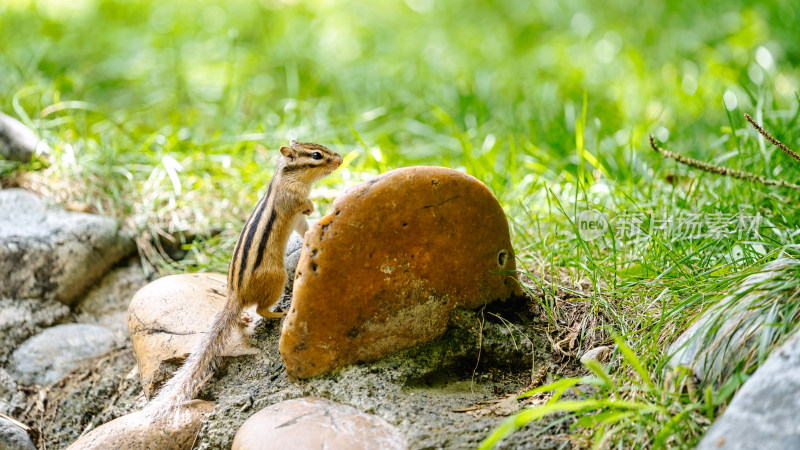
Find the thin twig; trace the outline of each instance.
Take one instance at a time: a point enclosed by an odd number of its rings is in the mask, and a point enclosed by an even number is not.
[[[785,145],[775,138],[770,134],[755,121],[749,114],[745,113],[744,116],[751,125],[772,144],[777,147],[796,160],[800,163],[800,156]]]
[[[678,162],[693,168],[707,172],[739,179],[747,180],[765,185],[790,188],[800,190],[800,185],[795,184],[780,180],[770,179],[754,174],[736,170],[708,163],[690,158],[661,148],[656,145],[654,137],[650,135],[650,144],[653,149],[664,156],[675,160]]]

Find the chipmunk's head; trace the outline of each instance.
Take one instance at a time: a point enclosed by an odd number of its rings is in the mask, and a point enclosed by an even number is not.
[[[342,161],[342,157],[337,153],[321,145],[312,143],[302,143],[292,140],[289,147],[284,146],[280,148],[281,153],[285,161],[281,170],[284,176],[288,176],[309,184],[329,174],[341,165]]]

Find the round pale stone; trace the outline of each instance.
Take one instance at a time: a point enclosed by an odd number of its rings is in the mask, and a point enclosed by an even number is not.
[[[217,314],[225,306],[227,289],[226,276],[222,274],[203,273],[199,274],[181,274],[164,277],[149,283],[135,294],[128,308],[128,326],[146,395],[149,399],[160,384],[172,375],[173,363],[185,359],[209,330]],[[235,327],[227,341],[223,356],[236,356],[254,353],[254,349],[250,347],[247,336],[253,331],[256,321],[252,320],[248,325]]]
[[[307,378],[329,372],[350,363],[375,360],[397,351],[443,335],[451,312],[457,306],[474,308],[521,293],[516,277],[514,253],[510,242],[507,220],[501,207],[487,187],[475,178],[455,170],[438,167],[412,167],[391,171],[352,188],[336,199],[332,212],[315,223],[307,233],[295,278],[293,305],[283,325],[280,347],[290,377]]]
[[[203,417],[214,409],[213,402],[196,400],[183,406],[180,410],[163,418],[153,418],[154,411],[149,409],[141,410],[118,418],[91,431],[68,447],[67,450],[101,450],[113,448],[118,449],[145,449],[178,450],[191,448],[200,429]]]
[[[407,442],[397,429],[381,418],[360,411],[351,407],[320,398],[309,397],[281,402],[263,409],[252,416],[245,422],[235,435],[232,450],[309,449],[346,450],[402,450],[408,448]]]

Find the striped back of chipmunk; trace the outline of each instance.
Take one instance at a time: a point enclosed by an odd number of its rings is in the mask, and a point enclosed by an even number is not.
[[[238,293],[246,281],[245,276],[263,263],[265,254],[278,214],[276,207],[276,177],[273,177],[268,186],[266,194],[262,197],[248,219],[237,242],[228,273],[228,289]]]

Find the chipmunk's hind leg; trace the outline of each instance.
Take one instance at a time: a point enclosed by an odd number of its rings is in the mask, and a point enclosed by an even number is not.
[[[267,310],[266,312],[262,312],[258,314],[260,315],[266,319],[271,320],[278,320],[284,317],[287,313],[286,311],[279,312],[275,312]]]

